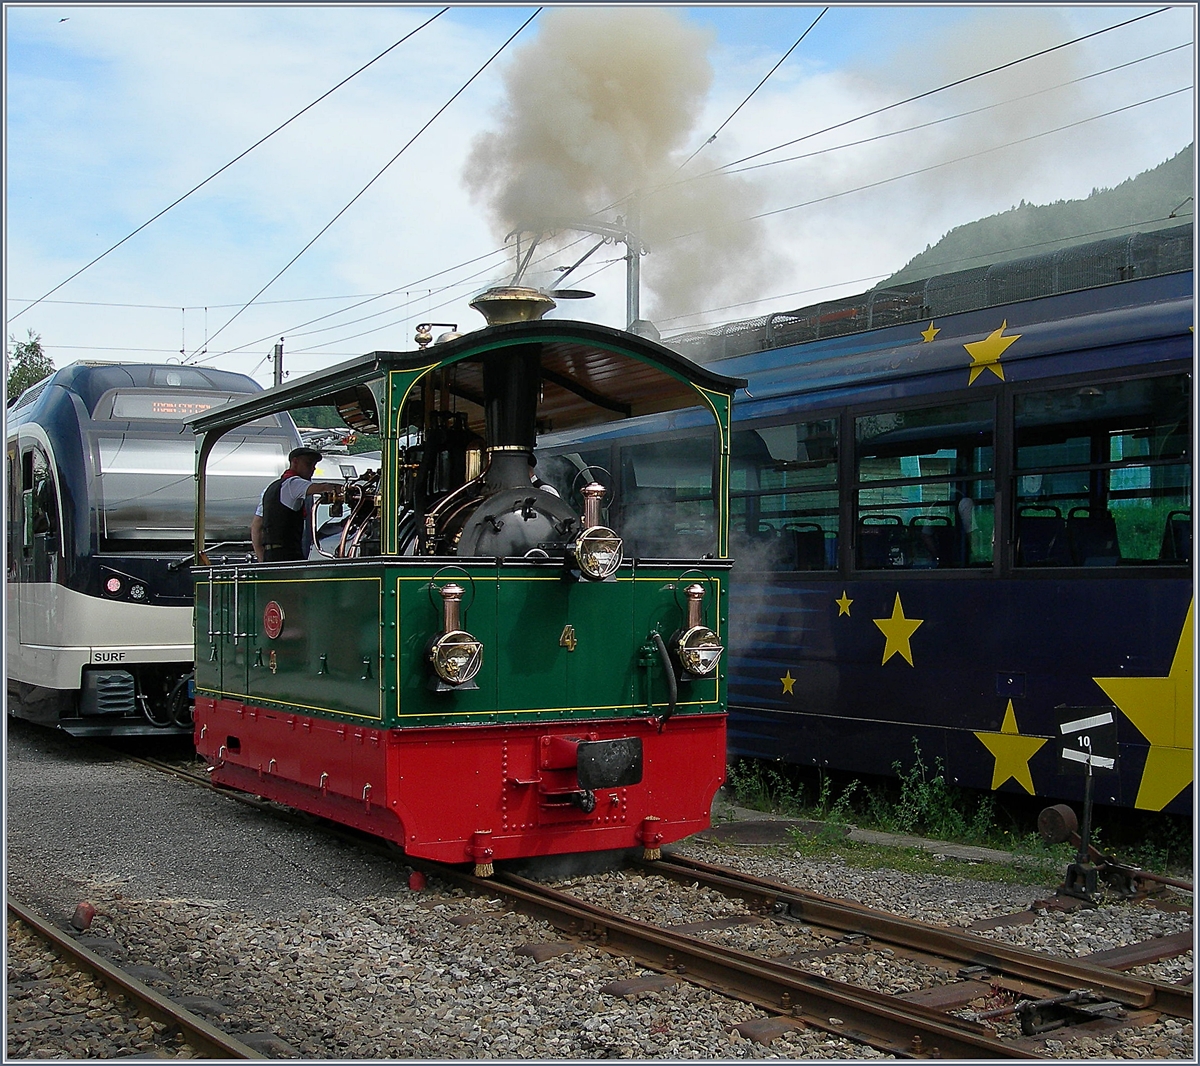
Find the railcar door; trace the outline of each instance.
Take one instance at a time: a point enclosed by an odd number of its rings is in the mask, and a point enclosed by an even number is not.
[[[198,572],[194,588],[195,598],[194,615],[195,637],[194,641],[195,663],[195,681],[197,688],[207,691],[222,692],[222,648],[225,612],[223,601],[223,586],[218,585],[215,572],[211,569],[206,572]]]
[[[245,581],[246,569],[233,566],[212,567],[206,574],[200,574],[195,587],[195,676],[197,689],[237,698],[247,694],[247,637],[253,618],[253,604],[247,600],[253,595],[253,586]]]

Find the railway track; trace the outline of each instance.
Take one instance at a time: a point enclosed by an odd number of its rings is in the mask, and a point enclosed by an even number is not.
[[[88,973],[107,989],[111,996],[123,996],[139,1013],[180,1032],[188,1045],[204,1058],[247,1060],[265,1057],[248,1045],[219,1029],[146,985],[105,958],[85,947],[22,904],[8,897],[6,902],[9,916],[20,922],[53,948],[55,952],[77,970]]]
[[[757,912],[745,920],[801,919],[837,932],[852,950],[862,950],[866,937],[893,945],[915,958],[942,964],[951,975],[948,983],[909,997],[890,995],[804,972],[791,963],[732,949],[676,928],[651,925],[530,880],[501,872],[486,880],[433,864],[405,860],[430,874],[473,891],[500,895],[512,906],[549,922],[560,931],[633,956],[641,965],[674,979],[687,980],[735,997],[772,1013],[776,1019],[749,1035],[761,1039],[792,1025],[810,1026],[901,1057],[1039,1058],[1037,1032],[1054,1032],[1062,1025],[1096,1022],[1144,1024],[1158,1014],[1192,1019],[1192,990],[1130,977],[1102,966],[1030,952],[967,933],[902,918],[856,904],[822,897],[692,860],[670,857],[641,865],[646,871],[748,899]],[[1013,1004],[975,1017],[947,1012],[1000,992]],[[1021,1030],[997,1032],[1000,1018],[1020,1023]]]
[[[941,983],[909,995],[886,994],[807,972],[794,960],[765,957],[712,943],[697,932],[658,926],[587,902],[573,894],[502,872],[486,881],[451,868],[404,857],[407,865],[472,893],[502,897],[510,907],[549,922],[563,934],[630,957],[657,975],[611,989],[614,994],[630,994],[684,980],[757,1006],[771,1015],[752,1024],[742,1023],[743,1035],[765,1042],[789,1028],[810,1027],[906,1058],[1043,1058],[1042,1033],[1058,1036],[1084,1025],[1093,1029],[1145,1024],[1160,1016],[1193,1019],[1192,990],[1132,977],[1098,962],[1050,956],[949,927],[931,925],[686,858],[671,856],[641,867],[641,873],[713,891],[743,901],[748,912],[734,923],[804,923],[854,952],[885,944],[890,955],[935,965],[947,975]],[[187,781],[210,787],[204,772],[190,767],[140,758],[143,763]],[[1179,944],[1145,948],[1126,957],[1155,958],[1183,949]],[[328,830],[369,848],[387,850],[381,843],[330,825]],[[231,792],[231,798],[281,812],[283,808]]]
[[[844,935],[861,936],[956,962],[977,972],[981,966],[997,977],[1030,981],[1062,992],[1086,988],[1131,1009],[1150,1008],[1172,1017],[1193,1018],[1193,989],[1125,976],[1112,967],[1081,959],[1060,958],[1019,948],[971,933],[913,920],[843,900],[839,900],[684,857],[670,856],[653,864],[641,863],[643,868],[679,881],[698,883],[744,899],[766,911],[824,926]],[[1182,942],[1173,939],[1158,958],[1179,952]]]

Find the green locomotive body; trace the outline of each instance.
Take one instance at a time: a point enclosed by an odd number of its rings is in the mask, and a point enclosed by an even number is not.
[[[488,869],[492,860],[641,846],[648,852],[708,825],[711,799],[724,778],[726,691],[719,661],[726,637],[729,413],[736,380],[719,377],[642,338],[582,322],[509,321],[414,352],[374,354],[198,418],[195,740],[216,781],[377,833],[414,855]],[[377,428],[383,442],[380,476],[350,490],[351,510],[333,556],[274,564],[212,560],[204,551],[205,459],[222,432],[271,412],[330,401],[357,425]],[[704,552],[695,553],[695,536],[678,539],[692,554],[639,558],[622,552],[619,502],[586,466],[556,493],[529,480],[536,433],[700,405],[714,414],[723,443],[714,470]]]

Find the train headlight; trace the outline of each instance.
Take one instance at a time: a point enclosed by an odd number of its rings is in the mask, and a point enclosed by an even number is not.
[[[113,596],[121,594],[123,584],[120,578],[115,576],[109,576],[104,583],[104,588],[106,593]]]
[[[461,627],[460,610],[464,589],[456,583],[448,583],[439,590],[443,601],[443,630],[428,646],[428,659],[441,683],[434,683],[434,687],[443,691],[458,688],[474,689],[473,680],[482,666],[483,644]]]
[[[612,576],[620,567],[623,557],[623,541],[612,529],[597,525],[587,529],[580,535],[573,548],[574,558],[581,572],[587,577],[593,580],[602,580]]]
[[[128,594],[130,599],[136,602],[144,602],[147,598],[147,591],[145,586],[139,583],[135,583],[130,586]]]
[[[708,676],[715,671],[724,649],[715,633],[703,625],[697,625],[689,629],[679,637],[676,645],[679,661],[684,670],[695,676]]]
[[[429,657],[436,674],[449,685],[460,686],[472,681],[478,673],[482,665],[483,645],[468,632],[456,629],[442,634],[435,639],[430,648]]]

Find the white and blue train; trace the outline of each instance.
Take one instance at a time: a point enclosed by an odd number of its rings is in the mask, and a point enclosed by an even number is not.
[[[8,407],[6,440],[7,584],[7,693],[9,714],[84,736],[191,734],[191,702],[187,691],[193,660],[191,553],[194,533],[195,437],[186,421],[205,411],[262,390],[252,378],[241,374],[191,366],[78,362],[61,369],[26,390]],[[269,416],[224,437],[209,465],[207,536],[230,561],[249,557],[249,522],[263,487],[285,469],[289,450],[300,442],[294,424],[285,416]]]

